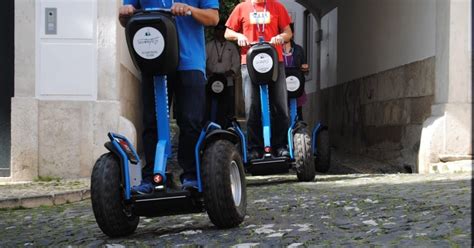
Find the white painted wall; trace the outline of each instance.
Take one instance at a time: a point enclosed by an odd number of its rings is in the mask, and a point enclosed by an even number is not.
[[[303,40],[304,34],[302,31],[304,26],[304,12],[306,9],[298,3],[297,3],[293,0],[281,0],[280,2],[284,5],[292,18],[292,22],[294,22],[296,32],[294,34],[294,39],[297,44],[303,44]]]
[[[338,49],[337,45],[338,37],[338,9],[336,8],[321,18],[321,27],[323,36],[321,42],[321,89],[337,85],[337,67],[338,55],[337,51]]]
[[[436,8],[436,0],[358,0],[356,1],[339,1],[338,10],[338,75],[337,82],[342,83],[430,57],[435,56]]]
[[[310,49],[310,51],[306,51],[307,55],[307,61],[309,65],[310,72],[306,76],[306,81],[305,90],[307,94],[316,92],[319,88],[318,84],[320,80],[319,74],[320,72],[320,45],[316,41],[316,33],[320,28],[318,23],[312,14],[310,14],[306,17],[307,19],[307,30],[303,30],[306,34],[307,32],[308,46],[306,49]]]
[[[98,79],[97,70],[97,0],[42,0],[36,2],[36,87],[36,96],[38,99],[51,100],[97,100],[97,83]],[[45,30],[45,21],[47,16],[45,12],[45,8],[56,8],[57,34],[48,34]]]

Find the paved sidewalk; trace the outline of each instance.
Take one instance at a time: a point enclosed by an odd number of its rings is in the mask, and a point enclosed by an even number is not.
[[[87,199],[90,197],[90,181],[89,177],[84,179],[74,180],[52,180],[47,182],[43,181],[12,183],[0,183],[0,209],[11,208],[30,208],[42,206],[49,206],[75,202]]]

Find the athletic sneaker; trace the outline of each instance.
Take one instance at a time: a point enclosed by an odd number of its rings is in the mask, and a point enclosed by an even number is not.
[[[144,179],[143,179],[140,185],[134,186],[131,189],[132,194],[141,194],[141,195],[145,194],[149,194],[153,192],[153,184],[150,178],[146,178]]]
[[[249,159],[252,160],[258,159],[262,158],[263,154],[256,150],[251,150],[249,154]]]
[[[279,148],[278,150],[277,148],[276,155],[279,157],[289,157],[289,153],[288,149],[284,148]]]
[[[197,190],[198,186],[198,183],[196,179],[194,178],[184,178],[182,184],[182,188],[185,189],[192,188],[196,188]]]

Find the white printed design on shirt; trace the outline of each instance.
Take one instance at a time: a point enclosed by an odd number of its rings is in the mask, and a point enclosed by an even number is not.
[[[271,16],[270,12],[266,11],[264,12],[251,12],[249,15],[250,23],[253,24],[269,24],[271,21]]]

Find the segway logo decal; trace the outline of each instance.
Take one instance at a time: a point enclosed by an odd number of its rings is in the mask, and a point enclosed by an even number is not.
[[[273,60],[270,55],[269,55],[265,53],[260,53],[255,56],[253,60],[253,66],[256,71],[260,73],[266,73],[270,71],[272,69],[273,65]]]
[[[211,88],[213,92],[218,94],[222,92],[224,89],[224,83],[220,81],[215,81],[211,84]]]
[[[295,76],[288,76],[286,79],[287,90],[290,92],[294,92],[298,90],[299,89],[301,84],[300,85],[300,80]]]
[[[160,56],[164,50],[164,38],[162,34],[157,29],[150,27],[144,27],[137,31],[134,36],[133,41],[133,47],[136,53],[141,57],[145,59],[150,59],[148,60],[154,59]]]

